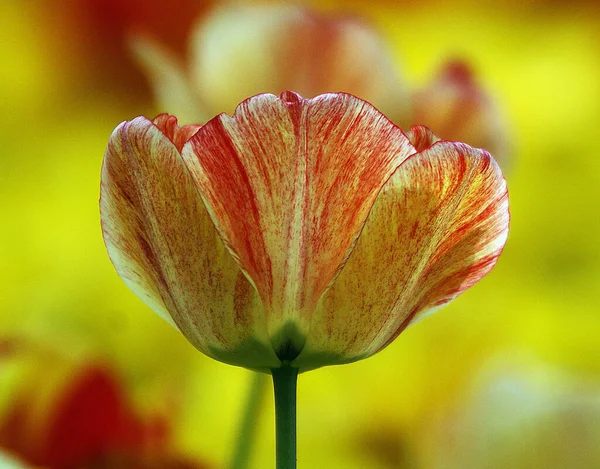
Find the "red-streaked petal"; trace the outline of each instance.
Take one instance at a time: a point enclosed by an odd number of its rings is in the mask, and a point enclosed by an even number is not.
[[[102,171],[101,214],[104,237],[110,258],[122,279],[153,310],[178,327],[193,345],[208,355],[227,362],[252,368],[272,367],[278,364],[266,335],[264,314],[258,296],[222,243],[175,145],[168,137],[174,135],[176,143],[181,136],[193,133],[194,127],[177,128],[171,117],[161,116],[155,121],[161,129],[143,117],[121,124],[113,133],[107,147]]]
[[[508,133],[503,124],[500,113],[492,100],[478,84],[474,74],[468,64],[460,61],[452,61],[444,65],[439,74],[428,86],[414,94],[412,99],[413,113],[413,123],[425,125],[434,131],[441,139],[464,142],[474,147],[487,149],[502,164],[506,157],[507,149]]]
[[[314,314],[306,346],[294,364],[305,369],[321,366],[323,361],[351,361],[371,355],[390,343],[399,333],[418,318],[449,301],[483,277],[494,265],[504,245],[507,235],[509,218],[506,185],[498,166],[488,153],[459,143],[439,142],[405,161],[390,179],[375,203],[356,246],[338,277],[322,298]]]
[[[430,129],[424,126],[418,125],[412,127],[406,134],[414,148],[419,152],[420,152],[428,148],[440,140]]]
[[[225,6],[199,24],[193,37],[190,64],[194,83],[198,92],[214,110],[231,112],[238,103],[249,96],[267,92],[277,94],[284,90],[293,90],[308,98],[327,92],[348,92],[372,103],[396,122],[407,113],[409,97],[387,50],[376,33],[360,22],[348,16],[325,16],[295,5]]]
[[[167,114],[161,114],[152,120],[152,122],[175,146],[180,153],[185,143],[196,133],[200,126],[195,124],[182,126],[178,125],[178,119],[174,116]]]
[[[414,150],[404,133],[368,103],[348,94],[326,94],[307,101],[291,91],[278,96],[259,95],[242,102],[232,117],[221,115],[205,124],[183,149],[183,156],[218,230],[242,268],[254,282],[266,308],[268,326],[275,348],[289,346],[275,337],[287,321],[302,333],[290,339],[296,349],[301,347],[311,314],[318,299],[332,280],[349,252],[379,191],[392,173]]]

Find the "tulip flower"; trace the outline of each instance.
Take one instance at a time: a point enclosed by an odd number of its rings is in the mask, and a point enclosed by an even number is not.
[[[425,127],[415,127],[407,135],[367,102],[346,94],[326,94],[307,100],[289,91],[280,96],[258,95],[243,102],[232,117],[222,114],[202,126],[178,126],[175,118],[164,114],[151,121],[142,117],[120,124],[110,138],[102,171],[101,211],[104,237],[111,259],[124,282],[161,316],[179,329],[196,348],[215,359],[264,372],[287,363],[303,370],[365,358],[384,348],[406,327],[458,295],[488,272],[496,261],[506,239],[508,223],[507,192],[500,170],[489,153],[458,143],[437,140]]]
[[[0,387],[3,391],[0,401],[0,467],[10,467],[2,458],[2,451],[7,451],[25,464],[47,469],[93,468],[151,469],[156,468],[203,469],[207,466],[173,453],[170,447],[170,422],[162,416],[142,417],[130,403],[126,391],[111,368],[100,364],[78,363],[51,352],[38,350],[36,347],[21,343],[15,351],[2,358],[0,378]]]
[[[456,297],[486,274],[494,266],[507,238],[509,216],[506,186],[499,168],[488,152],[458,142],[440,141],[426,127],[415,127],[405,133],[365,100],[343,93],[330,93],[306,100],[292,91],[279,95],[261,94],[243,101],[232,116],[221,114],[202,125],[179,126],[175,117],[163,114],[152,120],[142,117],[120,124],[110,137],[103,164],[100,202],[103,233],[109,256],[122,280],[151,308],[174,326],[200,351],[217,360],[273,374],[277,409],[278,467],[295,467],[295,440],[291,428],[295,419],[295,381],[298,372],[363,359],[385,348],[406,328]]]

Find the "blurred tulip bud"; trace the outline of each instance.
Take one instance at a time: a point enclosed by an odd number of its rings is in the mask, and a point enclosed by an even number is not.
[[[188,58],[185,64],[150,38],[138,35],[131,42],[134,55],[150,79],[160,111],[176,115],[183,122],[203,123],[219,112],[231,112],[236,104],[249,96],[267,92],[277,94],[286,89],[294,90],[306,98],[327,92],[347,92],[370,102],[398,125],[425,125],[443,140],[458,141],[489,151],[505,168],[510,151],[508,133],[497,107],[477,82],[469,64],[459,61],[448,62],[428,87],[412,93],[398,74],[393,58],[375,31],[356,19],[341,15],[326,16],[295,5],[224,6],[203,17],[193,30]]]
[[[147,73],[153,86],[160,110],[177,115],[183,122],[204,122],[211,116],[223,111],[231,112],[238,103],[249,96],[268,92],[277,94],[286,89],[294,90],[308,98],[327,92],[348,92],[369,101],[397,122],[406,122],[409,112],[407,91],[386,48],[376,33],[358,20],[345,16],[325,16],[291,4],[222,7],[202,19],[193,31],[187,64],[183,65],[170,53],[150,39],[138,36],[131,42],[136,57]]]
[[[478,148],[484,148],[494,156],[503,168],[506,164],[508,132],[504,127],[498,110],[491,99],[477,83],[473,72],[467,63],[459,61],[452,61],[445,65],[438,76],[425,88],[413,94],[412,102],[413,110],[413,122],[428,127],[443,140],[461,141]]]
[[[502,469],[509,467],[513,469],[548,468],[556,469],[593,468],[600,466],[600,384],[578,379],[552,367],[535,362],[525,363],[503,362],[494,359],[481,373],[464,403],[441,422],[435,430],[429,429],[426,433],[434,438],[424,440],[424,453],[433,455],[434,459],[428,467],[449,469],[471,467],[475,468]]]
[[[292,92],[283,92],[280,97],[264,93],[241,102],[232,117],[222,113],[203,126],[178,126],[176,118],[164,114],[151,121],[142,116],[118,126],[110,138],[103,163],[100,202],[103,234],[111,260],[125,283],[150,307],[178,329],[200,351],[223,362],[267,372],[286,363],[303,370],[355,361],[373,355],[393,341],[404,329],[456,297],[490,271],[501,252],[507,236],[509,216],[506,185],[499,168],[489,153],[458,142],[439,141],[427,128],[415,127],[407,135],[366,101],[344,93],[330,93],[307,100]]]

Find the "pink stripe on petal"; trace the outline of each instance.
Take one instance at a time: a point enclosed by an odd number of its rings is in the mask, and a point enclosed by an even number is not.
[[[270,347],[256,348],[258,342],[270,344],[266,334],[264,314],[257,293],[244,276],[221,241],[177,149],[177,145],[196,130],[195,126],[178,127],[174,117],[161,115],[153,123],[142,117],[123,123],[113,132],[106,150],[102,174],[100,207],[104,239],[111,259],[121,278],[147,305],[178,328],[195,347],[210,356],[223,361],[251,368],[267,368],[278,365],[278,361]]]
[[[314,314],[306,346],[294,364],[305,369],[321,366],[322,357],[328,354],[329,360],[352,361],[371,355],[386,346],[411,323],[454,298],[479,280],[493,267],[506,241],[509,219],[506,185],[498,166],[488,153],[459,143],[439,142],[406,160],[395,173],[377,198],[357,244],[337,279],[323,296]]]
[[[365,101],[346,94],[329,94],[306,100],[291,91],[280,96],[259,95],[242,102],[232,117],[221,115],[205,124],[184,148],[182,154],[219,232],[241,267],[253,281],[264,303],[272,339],[288,319],[302,332],[306,332],[313,308],[349,253],[379,191],[393,172],[414,150],[401,130]]]

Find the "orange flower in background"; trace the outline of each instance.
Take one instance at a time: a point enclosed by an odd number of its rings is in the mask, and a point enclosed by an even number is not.
[[[241,102],[232,118],[222,113],[203,126],[178,126],[176,118],[162,114],[153,121],[140,117],[118,126],[109,140],[102,171],[101,210],[103,232],[109,255],[121,278],[150,307],[178,329],[200,351],[223,362],[265,371],[287,365],[304,370],[363,359],[385,348],[402,330],[451,300],[480,279],[494,266],[506,240],[509,220],[506,186],[498,165],[488,153],[457,142],[439,141],[426,127],[414,127],[407,135],[366,101],[340,92],[304,99],[291,91],[278,96],[262,94]]]
[[[460,61],[450,61],[441,70],[438,76],[426,87],[414,93],[412,97],[413,118],[414,122],[424,123],[444,139],[468,142],[470,145],[490,151],[503,166],[508,152],[507,145],[507,134],[497,109],[492,100],[477,84],[474,73],[467,63]]]
[[[75,363],[51,354],[47,357],[19,349],[13,364],[10,357],[5,357],[0,377],[3,390],[0,412],[0,449],[14,455],[25,463],[49,469],[62,469],[92,467],[96,468],[143,469],[159,468],[200,469],[207,467],[188,460],[172,453],[169,446],[169,422],[163,417],[144,418],[134,410],[114,371],[104,365]]]
[[[505,160],[507,135],[498,111],[492,100],[478,84],[475,75],[468,64],[460,61],[449,62],[428,86],[414,92],[400,75],[390,52],[376,31],[358,19],[343,15],[323,15],[295,5],[265,5],[261,6],[229,6],[220,8],[202,18],[192,32],[187,62],[183,64],[172,54],[150,39],[139,36],[132,42],[135,55],[150,79],[160,111],[176,115],[182,122],[204,122],[219,112],[231,112],[236,104],[249,96],[267,92],[276,94],[286,89],[294,90],[304,97],[312,97],[327,92],[347,92],[370,102],[399,126],[426,125],[442,139],[465,142],[475,147],[488,149],[495,156]]]

